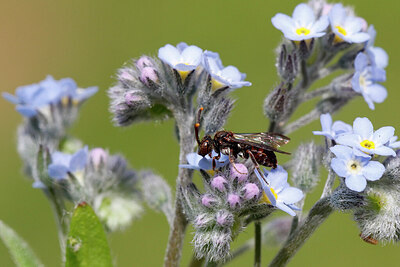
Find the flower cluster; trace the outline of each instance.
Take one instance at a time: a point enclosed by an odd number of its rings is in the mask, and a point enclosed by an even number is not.
[[[322,135],[334,141],[338,144],[329,149],[337,157],[332,159],[331,164],[332,169],[341,177],[345,178],[346,186],[350,189],[359,192],[363,191],[366,187],[367,181],[375,181],[381,178],[386,168],[380,162],[371,160],[375,155],[390,156],[395,156],[396,154],[393,148],[398,145],[396,136],[394,136],[394,128],[390,126],[382,127],[374,132],[372,124],[368,118],[356,118],[352,127],[340,121],[333,123],[330,114],[323,114],[321,117],[322,131],[313,131],[317,135]]]

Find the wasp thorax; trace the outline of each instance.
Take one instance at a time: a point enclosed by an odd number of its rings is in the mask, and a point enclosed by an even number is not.
[[[198,153],[200,155],[204,157],[205,156],[211,153],[212,153],[213,147],[213,142],[210,136],[205,136],[201,141],[199,146]]]

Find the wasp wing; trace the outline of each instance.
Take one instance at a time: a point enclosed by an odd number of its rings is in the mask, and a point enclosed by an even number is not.
[[[291,139],[281,134],[275,133],[270,133],[262,132],[260,133],[234,133],[233,136],[234,139],[239,142],[256,147],[272,151],[287,154],[291,154],[280,150],[278,148],[283,145],[287,144]]]

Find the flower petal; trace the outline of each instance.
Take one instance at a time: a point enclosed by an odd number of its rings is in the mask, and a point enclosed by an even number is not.
[[[338,176],[342,177],[346,177],[348,174],[345,160],[337,158],[333,158],[331,161],[331,167],[335,172]]]
[[[296,216],[296,213],[288,206],[283,203],[279,202],[277,202],[275,206],[279,209],[287,213],[292,216]]]
[[[384,146],[381,146],[373,150],[373,153],[378,155],[387,156],[391,156],[395,157],[396,155],[395,151],[392,149],[388,147]]]
[[[67,173],[70,170],[66,167],[68,166],[54,164],[50,164],[48,167],[48,173],[51,178],[58,179],[62,179],[66,177]]]
[[[284,189],[278,194],[278,199],[279,201],[283,201],[286,204],[292,204],[296,203],[301,200],[304,196],[303,192],[299,189],[294,187],[288,187]]]
[[[371,85],[366,88],[366,92],[370,97],[372,101],[377,103],[381,103],[385,100],[387,96],[387,92],[386,88],[379,84],[375,84],[377,83]]]
[[[277,13],[271,20],[271,21],[274,27],[282,31],[283,33],[288,32],[293,32],[295,26],[292,18],[284,14],[280,13]]]
[[[341,145],[336,145],[330,148],[330,149],[332,153],[334,153],[337,158],[345,159],[349,159],[352,158],[353,149],[349,147]]]
[[[75,172],[75,171],[84,169],[84,168],[86,165],[88,157],[88,148],[86,145],[85,147],[76,152],[71,158],[70,165],[69,164],[70,170],[71,172]]]
[[[158,57],[164,62],[168,64],[173,67],[174,66],[178,63],[179,63],[180,55],[180,54],[179,50],[175,47],[169,44],[168,44],[163,47],[160,48],[158,52]]]
[[[345,178],[345,183],[348,188],[354,191],[359,192],[363,191],[365,189],[367,182],[363,175],[351,175]]]
[[[292,17],[295,22],[302,26],[308,26],[312,25],[315,21],[315,16],[313,11],[311,7],[308,5],[304,3],[300,3],[302,4],[297,5],[293,12]]]
[[[339,136],[335,139],[336,143],[343,145],[351,146],[352,147],[358,145],[359,135],[355,134],[344,134]]]
[[[385,168],[383,164],[377,161],[370,161],[367,165],[363,167],[363,174],[366,178],[367,180],[374,181],[380,179],[385,171]]]
[[[362,139],[368,139],[372,136],[373,132],[373,126],[370,120],[367,118],[366,117],[362,118],[359,117],[355,119],[353,123],[353,130],[354,134],[356,134],[360,135]]]
[[[386,127],[381,127],[380,129],[376,130],[373,136],[372,140],[377,143],[380,144],[386,144],[394,135],[395,130],[394,127],[388,126],[384,126]]]

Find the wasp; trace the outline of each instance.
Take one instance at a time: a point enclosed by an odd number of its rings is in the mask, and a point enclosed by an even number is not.
[[[213,138],[209,135],[205,135],[200,141],[199,133],[201,113],[204,109],[201,107],[198,112],[197,121],[194,126],[196,138],[198,145],[198,154],[202,156],[211,155],[213,150],[217,153],[212,162],[213,170],[216,166],[216,160],[220,159],[221,153],[229,156],[229,159],[232,165],[235,166],[234,161],[238,156],[247,159],[251,159],[257,169],[259,170],[259,165],[275,168],[277,167],[277,160],[275,152],[286,154],[290,154],[290,153],[279,150],[279,147],[288,143],[291,139],[281,134],[268,132],[254,133],[234,133],[230,131],[220,131],[216,132]]]

